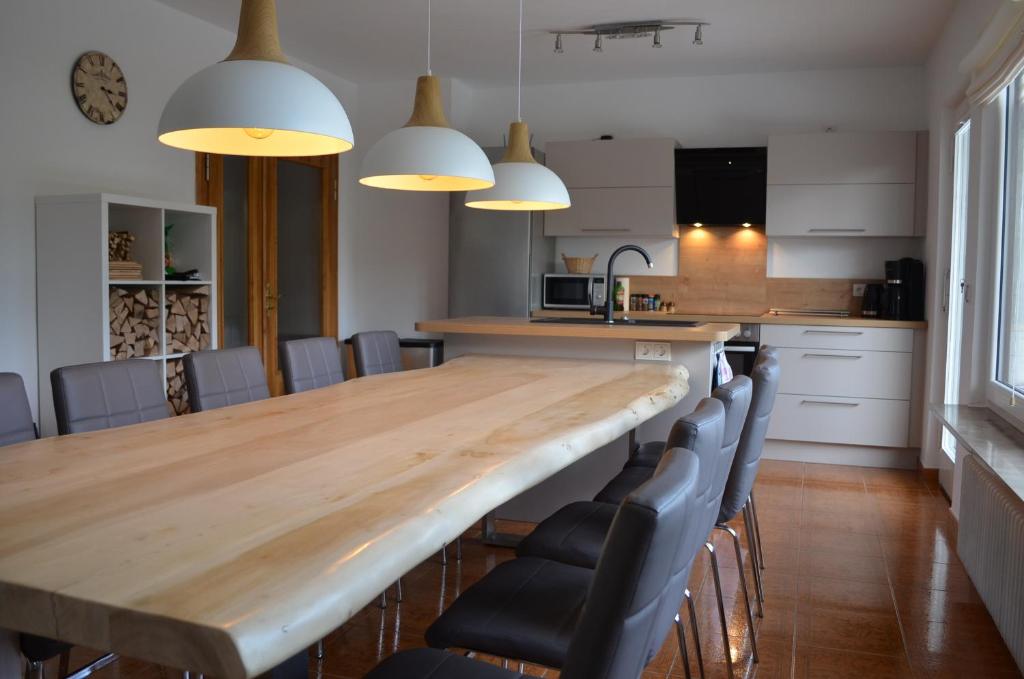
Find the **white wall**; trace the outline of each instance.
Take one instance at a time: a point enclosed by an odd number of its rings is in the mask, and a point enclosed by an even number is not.
[[[688,147],[766,145],[769,133],[821,131],[829,125],[839,130],[917,130],[926,128],[924,74],[921,68],[840,71],[812,71],[631,80],[552,85],[527,85],[524,90],[523,117],[529,124],[538,148],[550,140],[590,139],[606,133],[622,137],[671,137]],[[515,111],[510,87],[477,90],[459,89],[455,94],[456,120],[467,127],[463,129],[480,143],[499,144]]]
[[[223,58],[233,45],[234,34],[150,0],[33,0],[5,3],[0,30],[0,92],[0,144],[5,162],[0,165],[0,319],[0,371],[16,371],[25,378],[34,407],[36,402],[36,350],[34,238],[34,196],[46,194],[106,191],[188,202],[194,201],[194,161],[191,153],[170,149],[156,142],[156,128],[164,103],[177,86],[193,73]],[[128,84],[128,106],[121,120],[110,126],[96,126],[79,113],[70,93],[70,69],[80,53],[93,49],[109,53],[124,70]],[[355,85],[312,68],[347,106],[356,97]],[[342,198],[342,220],[351,217],[350,190]]]
[[[339,232],[339,275],[341,290],[339,305],[340,336],[345,337],[362,330],[383,329],[395,330],[402,336],[414,335],[414,323],[419,320],[445,317],[447,312],[449,195],[445,193],[424,193],[376,189],[358,185],[359,162],[372,145],[386,133],[404,125],[411,113],[415,81],[360,85],[358,105],[353,120],[356,137],[356,148],[343,157],[342,175],[350,193],[351,213]],[[450,97],[451,83],[443,84],[443,96]]]
[[[535,145],[542,148],[546,141],[594,138],[604,134],[626,137],[672,137],[686,147],[766,145],[770,134],[821,131],[830,126],[840,131],[900,130],[905,131],[927,129],[923,68],[906,68],[707,76],[527,86],[524,93],[524,118],[530,125]],[[825,249],[804,239],[770,239],[768,271],[772,277],[880,278],[883,261],[896,255],[921,257],[920,239],[830,239]],[[498,144],[513,111],[511,87],[477,90],[462,89],[455,91],[457,118],[478,142]],[[603,259],[623,240],[607,238],[597,250]]]
[[[1004,0],[960,0],[952,13],[940,38],[933,49],[927,64],[927,109],[930,134],[928,212],[926,250],[928,263],[928,314],[930,321],[925,391],[927,403],[942,403],[944,393],[944,370],[947,329],[946,316],[942,309],[942,286],[949,259],[952,200],[953,134],[958,125],[961,106],[968,79],[960,70],[960,63],[977,42],[989,21]],[[940,427],[930,415],[925,418],[922,444],[921,463],[927,467],[942,467],[949,463],[940,449]],[[964,314],[973,313],[969,306]]]

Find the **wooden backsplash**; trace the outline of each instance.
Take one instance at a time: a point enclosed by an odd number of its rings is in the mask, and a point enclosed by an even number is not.
[[[722,227],[697,229],[683,227],[679,241],[679,272],[677,277],[650,276],[636,277],[631,280],[631,291],[662,295],[662,299],[674,301],[678,312],[698,314],[761,314],[772,308],[803,309],[845,309],[854,314],[859,314],[860,298],[852,297],[852,284],[878,281],[841,279],[767,278],[767,242],[765,234],[756,228]]]

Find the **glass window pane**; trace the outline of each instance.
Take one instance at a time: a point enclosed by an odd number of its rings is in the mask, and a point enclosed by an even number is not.
[[[250,345],[248,326],[249,313],[248,302],[248,158],[226,155],[223,159],[224,182],[223,195],[223,240],[222,257],[224,324],[221,341],[222,347],[227,348]]]
[[[1021,129],[1024,124],[1024,88],[1022,75],[1009,89],[1006,137],[1006,164],[1001,286],[1001,307],[999,337],[999,351],[997,365],[997,379],[1005,385],[1015,388],[1024,387],[1024,273],[1021,269],[1024,262],[1024,175],[1024,136]]]
[[[277,229],[278,301],[278,340],[283,341],[321,335],[321,274],[322,170],[316,167],[282,159],[278,163],[278,224]]]

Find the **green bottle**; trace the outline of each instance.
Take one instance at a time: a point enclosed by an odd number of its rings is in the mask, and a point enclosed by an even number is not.
[[[614,311],[624,311],[625,289],[621,282],[616,281],[614,292]]]

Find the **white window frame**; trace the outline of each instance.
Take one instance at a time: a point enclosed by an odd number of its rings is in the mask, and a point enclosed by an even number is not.
[[[997,380],[996,375],[999,352],[1001,297],[1003,254],[1002,250],[1007,162],[1007,144],[1008,94],[1004,93],[989,106],[999,134],[994,136],[985,147],[991,151],[985,162],[991,168],[999,170],[987,184],[987,202],[997,228],[990,235],[990,241],[984,249],[992,264],[989,268],[988,275],[978,278],[979,287],[985,286],[988,296],[984,310],[988,321],[987,326],[991,332],[987,346],[985,403],[1019,429],[1024,430],[1024,397],[1019,389],[1015,392]]]

